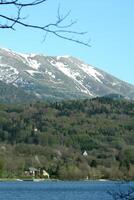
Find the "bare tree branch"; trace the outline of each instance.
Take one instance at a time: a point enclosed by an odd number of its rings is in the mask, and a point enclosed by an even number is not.
[[[41,30],[46,33],[45,34],[44,40],[45,40],[48,33],[51,34],[55,35],[55,36],[60,38],[66,40],[80,44],[85,46],[90,47],[90,46],[89,42],[85,42],[76,37],[77,36],[84,35],[88,32],[80,32],[76,30],[71,30],[72,26],[77,23],[77,20],[74,20],[68,21],[68,17],[70,16],[71,11],[68,11],[66,14],[62,15],[61,16],[60,9],[60,5],[59,5],[57,13],[57,18],[55,23],[49,23],[45,25],[41,25],[29,23],[27,23],[23,20],[27,19],[21,16],[22,12],[22,9],[29,6],[30,7],[38,5],[43,3],[47,1],[45,0],[39,0],[31,1],[28,3],[24,3],[23,1],[15,0],[11,1],[7,0],[1,0],[0,2],[0,6],[4,6],[8,5],[8,9],[10,7],[11,11],[12,10],[14,6],[17,10],[13,17],[8,15],[2,14],[0,14],[0,28],[3,29],[10,29],[15,30],[17,25],[29,28],[40,30]]]
[[[0,3],[0,5],[14,5],[23,7],[30,6],[34,6],[40,4],[44,2],[46,2],[46,0],[40,0],[32,1],[29,3],[22,3],[17,0],[11,1],[1,0]]]

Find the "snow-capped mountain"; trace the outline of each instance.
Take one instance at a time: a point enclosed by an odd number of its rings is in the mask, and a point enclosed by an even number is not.
[[[62,99],[85,98],[92,98],[98,96],[103,96],[111,93],[119,94],[129,98],[134,98],[134,86],[118,79],[101,70],[94,67],[76,58],[69,56],[48,56],[37,54],[26,54],[18,53],[8,49],[0,48],[0,81],[14,86],[22,89],[26,92],[34,94],[37,97],[41,99],[47,98],[50,99]]]

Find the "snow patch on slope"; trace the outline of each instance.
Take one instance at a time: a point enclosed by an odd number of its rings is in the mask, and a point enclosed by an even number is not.
[[[27,72],[32,76],[34,76],[34,74],[41,74],[41,72],[33,70],[26,70],[26,72]]]
[[[55,75],[51,72],[50,73],[47,69],[45,72],[47,74],[54,79],[55,79]]]
[[[26,59],[24,60],[28,60],[29,54],[19,53],[18,54],[22,57]]]
[[[41,64],[36,60],[34,58],[36,54],[26,54],[20,53],[18,54],[26,60],[23,60],[25,64],[30,65],[28,66],[34,69],[38,70]]]
[[[15,81],[18,77],[19,72],[18,71],[17,69],[13,67],[6,64],[0,64],[0,79],[1,81],[5,81],[6,83],[10,83]]]
[[[118,82],[114,82],[113,81],[112,86],[114,86],[118,85]]]
[[[0,64],[0,70],[4,72],[4,71],[8,71],[13,73],[14,74],[18,74],[19,73],[17,69],[13,67],[6,64]]]
[[[72,70],[67,67],[69,65],[66,65],[61,62],[55,62],[55,60],[51,60],[53,61],[50,61],[51,65],[53,65],[55,67],[67,76],[72,79],[81,87],[78,88],[82,91],[81,92],[91,95],[92,97],[93,95],[83,84],[79,79],[78,81],[76,77],[80,74],[77,72],[70,71]]]
[[[29,66],[34,69],[38,70],[41,64],[36,61],[38,60],[29,59],[28,62]]]
[[[12,52],[12,50],[7,48],[3,48],[3,46],[1,49],[8,52]]]
[[[97,80],[98,82],[102,83],[102,82],[99,77],[104,78],[102,74],[97,71],[91,66],[84,64],[80,64],[82,65],[78,65],[80,69],[81,69],[87,74],[90,76],[91,76]]]
[[[37,55],[36,54],[32,54],[31,52],[31,54],[19,53],[16,52],[9,49],[3,48],[2,47],[3,50],[9,53],[9,54],[14,56],[22,60],[23,62],[24,63],[28,65],[30,65],[28,66],[34,69],[38,70],[41,64],[35,59],[33,58]]]

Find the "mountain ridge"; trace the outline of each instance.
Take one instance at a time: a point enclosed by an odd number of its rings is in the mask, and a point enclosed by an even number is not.
[[[134,98],[134,85],[124,82],[102,70],[85,63],[79,59],[75,58],[71,56],[48,56],[41,54],[26,54],[18,53],[9,49],[0,48],[0,81],[13,85],[18,88],[20,88],[29,93],[36,96],[39,99],[61,100],[66,99],[93,98],[99,96],[104,96],[113,93],[121,95],[127,98]]]

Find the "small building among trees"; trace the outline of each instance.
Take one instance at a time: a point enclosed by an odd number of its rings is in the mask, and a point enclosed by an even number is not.
[[[36,178],[45,178],[49,179],[49,174],[43,169],[37,169],[33,167],[29,167],[29,168],[26,172],[25,170],[25,175],[29,177]]]
[[[83,154],[84,157],[88,156],[88,155],[87,151],[84,151]]]

